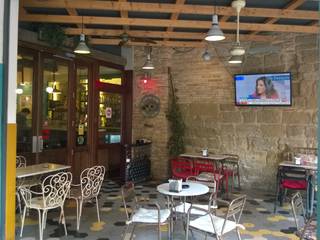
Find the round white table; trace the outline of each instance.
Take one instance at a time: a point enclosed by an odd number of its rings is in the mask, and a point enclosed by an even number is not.
[[[199,183],[189,182],[185,182],[181,184],[190,186],[187,188],[182,188],[182,191],[178,192],[175,192],[169,191],[169,183],[164,183],[157,186],[157,191],[165,195],[169,196],[186,197],[197,196],[205,194],[209,192],[209,190],[208,186]]]
[[[178,192],[169,191],[169,183],[164,183],[157,186],[157,191],[162,194],[166,195],[167,199],[168,208],[170,208],[172,214],[174,207],[175,209],[174,202],[174,197],[183,197],[183,202],[185,205],[186,199],[186,197],[189,197],[203,195],[209,192],[209,190],[208,186],[199,183],[189,182],[185,182],[181,184],[190,186],[187,188],[182,188],[182,191]],[[170,223],[171,227],[170,228],[171,232],[170,233],[170,239],[172,239],[173,233],[173,218],[171,213]]]

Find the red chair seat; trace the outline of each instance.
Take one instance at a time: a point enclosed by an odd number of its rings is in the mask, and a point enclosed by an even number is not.
[[[306,189],[307,187],[307,181],[305,180],[298,180],[288,179],[284,179],[281,184],[283,188],[296,189]]]

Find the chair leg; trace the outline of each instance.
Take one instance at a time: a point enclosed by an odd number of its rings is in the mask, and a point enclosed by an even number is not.
[[[96,195],[95,200],[96,198],[96,204],[97,212],[98,222],[100,222],[99,208],[98,198]]]
[[[64,225],[65,236],[67,236],[67,232],[66,223],[64,211],[63,206],[61,206],[61,210],[62,222]]]
[[[134,235],[135,227],[136,229],[136,225],[137,224],[133,223],[133,228],[130,236],[130,240],[132,240]]]
[[[38,209],[39,224],[39,239],[42,240],[43,239],[43,235],[42,222],[42,216],[40,215],[42,215],[40,210]]]
[[[43,225],[42,226],[44,230],[46,227],[47,214],[48,210],[44,210],[43,213]]]
[[[161,226],[159,222],[158,225],[158,240],[161,240]]]
[[[242,240],[241,239],[240,233],[238,228],[236,229],[237,235],[238,240]]]
[[[20,237],[22,237],[24,225],[25,218],[26,212],[26,206],[24,206],[22,218],[21,224]]]
[[[82,209],[83,203],[82,199],[79,200],[79,205],[77,217],[77,231],[79,231],[80,225],[80,221],[82,213]]]
[[[240,173],[239,168],[240,170],[239,164],[237,164],[237,175],[238,181],[238,185],[239,191],[241,189],[240,180]]]
[[[16,192],[16,194],[18,205],[20,216],[22,214],[21,201],[20,195],[19,192]]]

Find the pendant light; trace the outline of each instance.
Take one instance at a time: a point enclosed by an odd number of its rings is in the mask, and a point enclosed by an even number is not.
[[[245,53],[245,49],[240,45],[239,35],[240,21],[240,12],[243,7],[245,7],[246,2],[243,0],[236,0],[232,2],[232,7],[236,9],[237,15],[237,27],[236,38],[236,42],[230,51],[231,57],[228,62],[232,64],[237,64],[242,63],[242,57]]]
[[[205,38],[206,41],[220,41],[225,39],[225,37],[222,31],[219,26],[218,17],[218,15],[216,13],[216,4],[215,6],[215,11],[212,17],[212,25],[207,34]]]
[[[61,94],[61,90],[60,92],[57,88],[56,75],[56,70],[54,70],[53,73],[53,89],[52,93],[55,94]]]
[[[16,94],[21,95],[19,94],[23,94],[23,86],[25,85],[24,80],[23,62],[21,61],[23,61],[22,58],[21,58],[18,63],[18,69],[21,70],[21,78],[20,82],[17,86],[16,91],[15,89]]]
[[[82,30],[80,36],[80,40],[78,46],[75,48],[74,52],[80,54],[89,54],[91,53],[90,50],[86,44],[85,39],[85,34],[83,32],[83,15],[82,17]]]
[[[147,58],[145,63],[142,68],[142,69],[147,70],[153,70],[155,68],[152,62],[151,57],[152,48],[150,47],[148,47],[147,50]]]
[[[206,48],[204,53],[202,55],[202,59],[205,61],[210,61],[212,59],[212,55],[208,52],[208,48]]]

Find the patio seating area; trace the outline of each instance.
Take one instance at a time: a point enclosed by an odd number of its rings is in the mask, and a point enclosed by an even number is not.
[[[101,222],[97,223],[96,209],[94,203],[86,203],[84,207],[80,230],[76,232],[76,205],[74,201],[67,200],[65,206],[65,214],[68,233],[68,237],[64,237],[64,231],[63,226],[58,224],[59,216],[59,212],[48,212],[47,228],[44,233],[44,239],[81,239],[104,240],[111,240],[122,239],[121,234],[123,234],[125,229],[126,216],[125,211],[121,197],[121,192],[120,185],[113,181],[107,180],[103,183],[99,197]],[[247,199],[241,220],[241,224],[245,226],[246,230],[241,230],[242,239],[288,240],[299,239],[294,233],[296,230],[294,216],[292,212],[290,202],[285,202],[283,206],[277,208],[276,214],[273,213],[274,194],[261,191],[252,191],[248,192],[241,192],[247,194]],[[156,189],[160,182],[147,182],[136,185],[137,197],[147,200],[157,200],[164,207],[166,200]],[[38,222],[37,213],[30,211],[30,216],[26,218],[23,240],[30,240],[35,239],[38,231]],[[152,225],[148,226],[137,226],[135,232],[136,239],[143,240],[155,239],[157,235],[157,226]],[[178,240],[185,240],[185,234],[181,219],[177,219],[174,224],[173,239]],[[236,233],[232,232],[225,235],[225,240],[232,240],[236,239]],[[163,234],[162,239],[167,239],[167,226],[160,227]],[[217,214],[221,214],[227,210],[224,206],[220,206],[217,210]],[[198,239],[203,239],[203,234],[193,231],[194,236]],[[20,218],[17,214],[17,240],[19,233]],[[235,192],[234,197],[239,196],[240,192]]]

